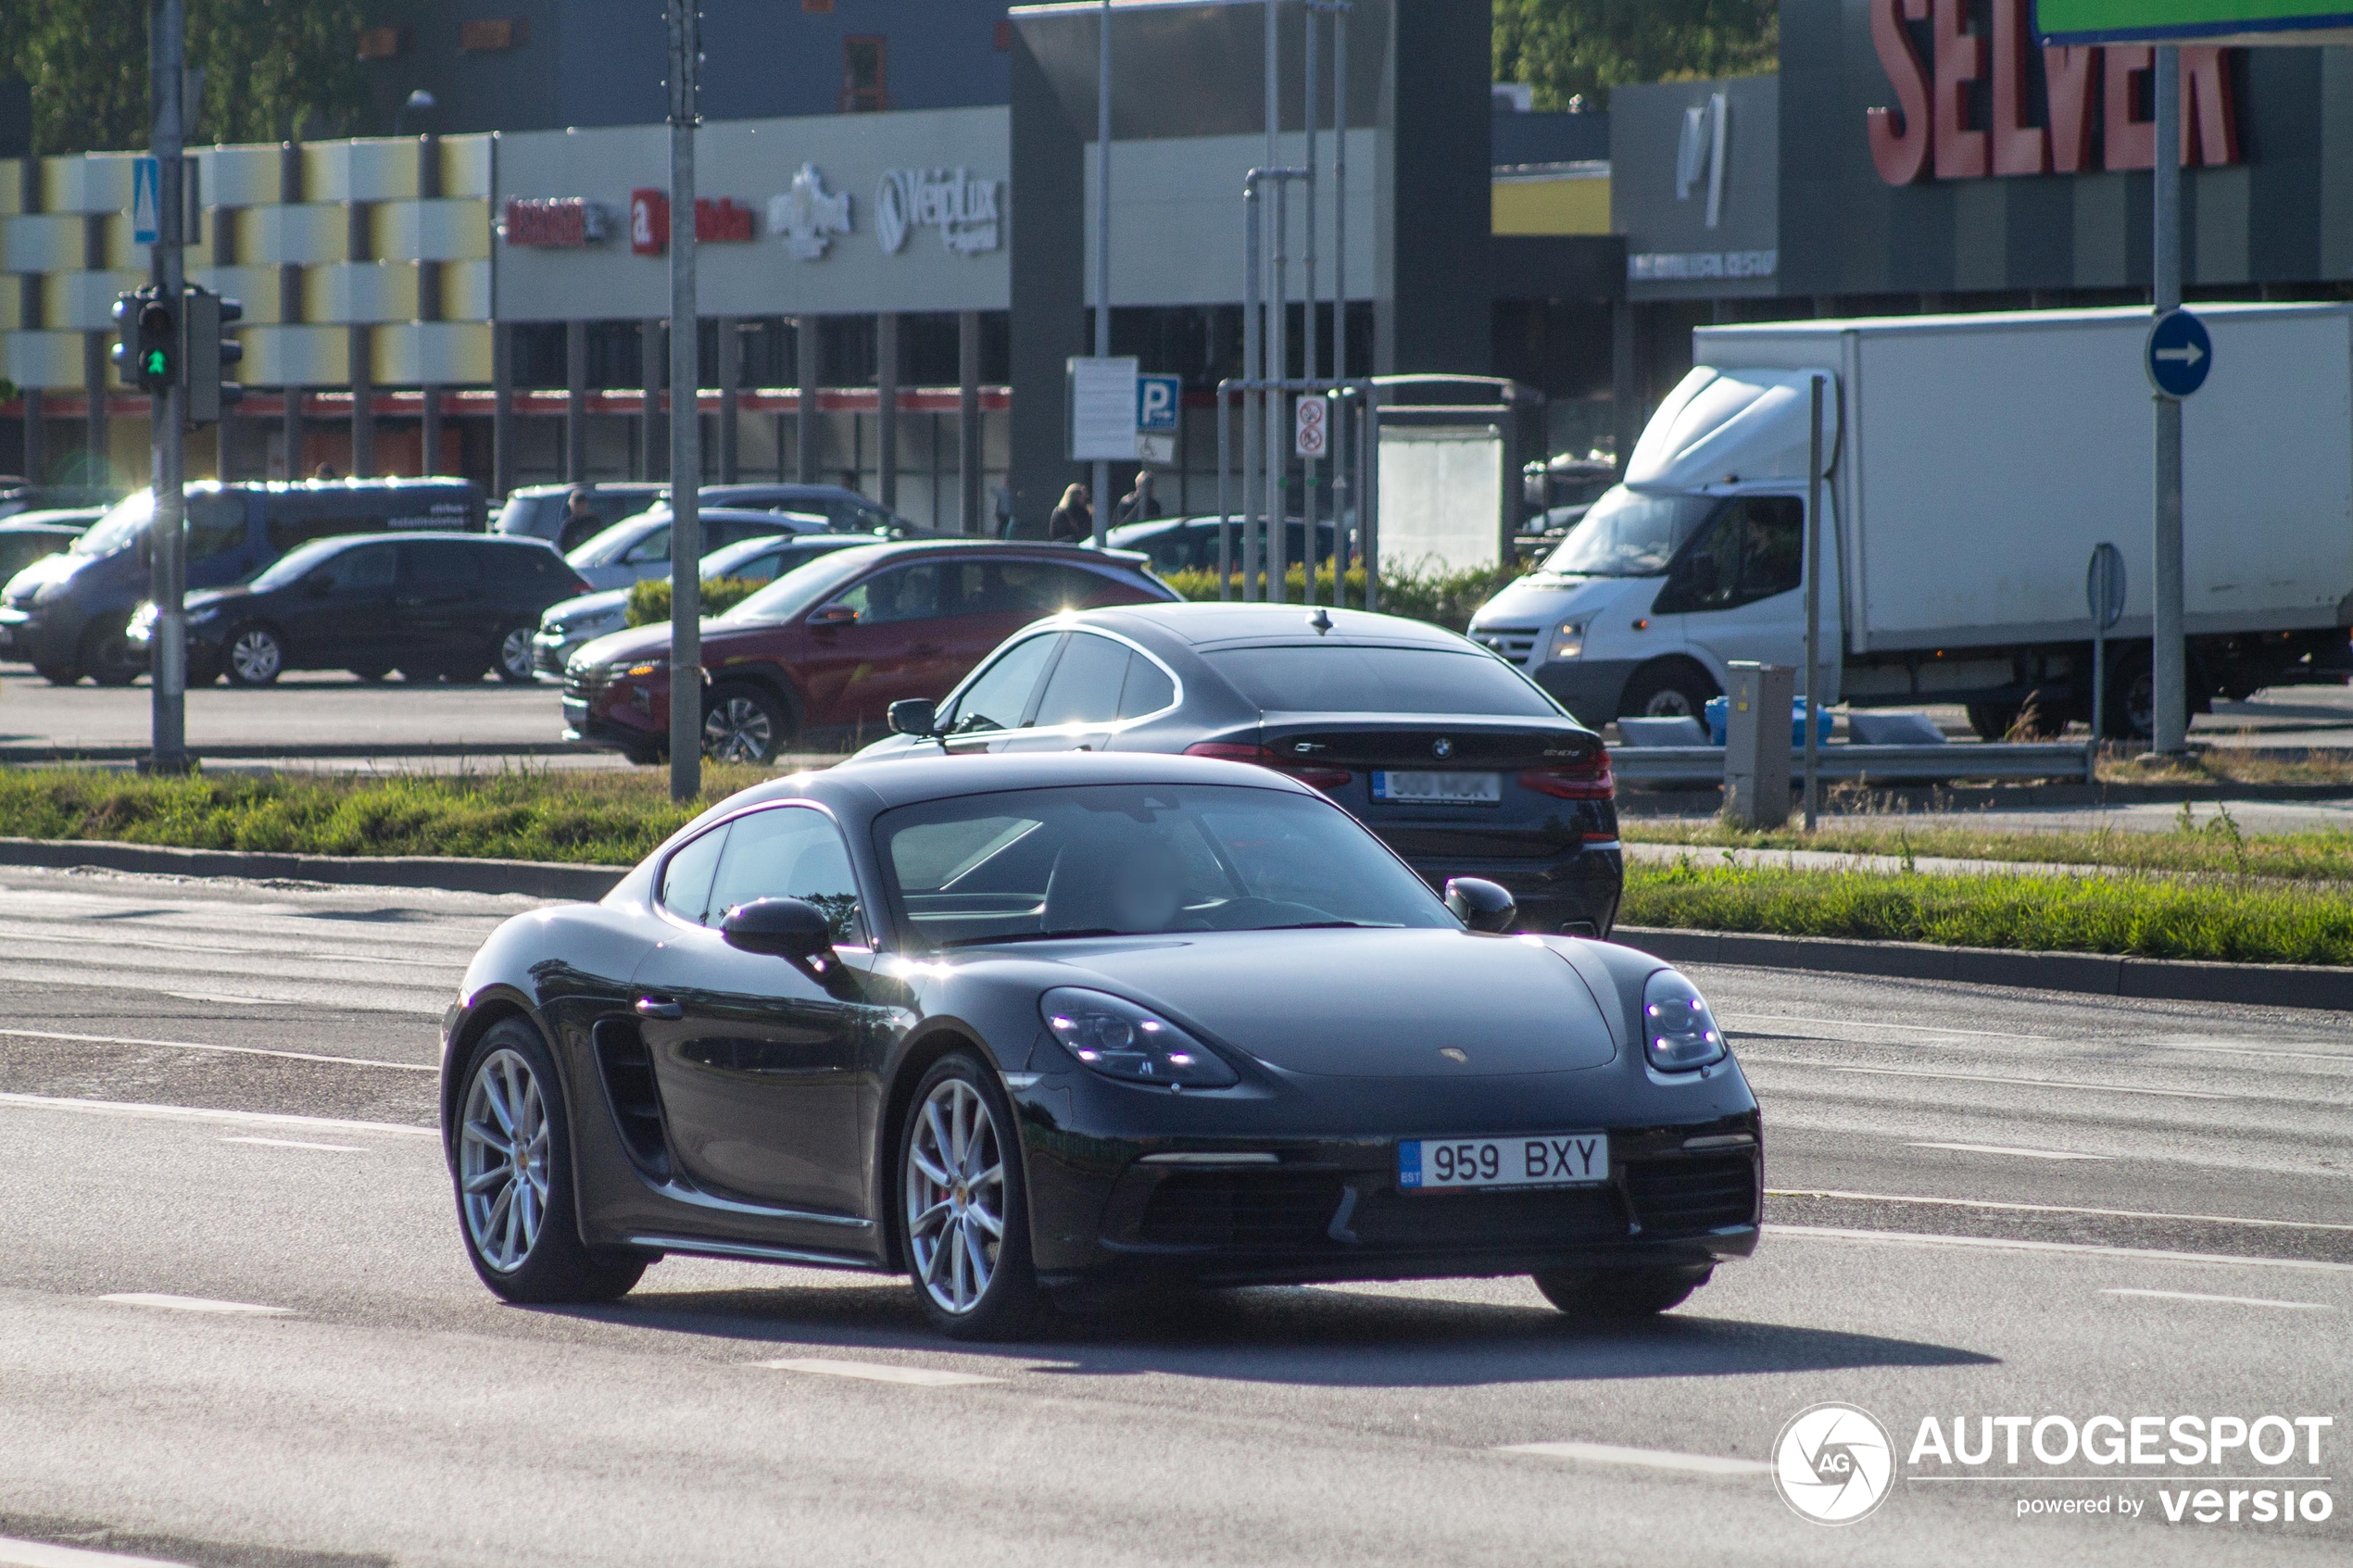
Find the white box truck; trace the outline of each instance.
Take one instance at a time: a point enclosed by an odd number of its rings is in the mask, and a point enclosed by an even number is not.
[[[2111,309],[1802,321],[1697,329],[1693,368],[1650,420],[1616,486],[1542,563],[1477,612],[1471,634],[1520,665],[1589,724],[1625,715],[1696,714],[1736,659],[1803,665],[1803,573],[1810,378],[1825,379],[1821,700],[1863,707],[1963,703],[1981,735],[2057,728],[2092,714],[2092,642],[2084,581],[2095,546],[2112,542],[2127,562],[2128,597],[2108,649],[2108,725],[2114,735],[2150,733],[2154,413],[2142,359],[2148,312]],[[2353,305],[2197,306],[2214,344],[2209,378],[2184,405],[2184,629],[2192,711],[2271,685],[2346,681],[2353,655]]]

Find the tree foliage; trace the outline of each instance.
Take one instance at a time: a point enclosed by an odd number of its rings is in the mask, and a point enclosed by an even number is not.
[[[1521,82],[1532,86],[1537,108],[1561,109],[1579,94],[1597,107],[1605,105],[1607,88],[1620,83],[1755,74],[1774,69],[1778,56],[1778,0],[1493,0],[1493,69],[1496,82]]]
[[[358,0],[187,0],[186,61],[207,74],[200,119],[187,136],[191,143],[274,141],[301,131],[325,134],[358,129],[367,100],[356,52],[362,14]],[[144,148],[152,141],[146,0],[0,0],[0,74],[17,74],[32,84],[35,149],[46,153]]]

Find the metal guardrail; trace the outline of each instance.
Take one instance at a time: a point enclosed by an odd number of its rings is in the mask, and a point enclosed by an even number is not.
[[[2067,780],[2087,783],[2091,777],[2087,749],[2082,744],[1960,743],[1943,745],[1823,745],[1818,751],[1819,776],[1826,780],[1893,784],[1974,780]],[[1608,753],[1619,782],[1640,787],[1721,784],[1725,772],[1725,746],[1613,746]]]

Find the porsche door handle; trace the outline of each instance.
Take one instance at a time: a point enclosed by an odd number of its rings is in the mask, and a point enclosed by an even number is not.
[[[642,1018],[657,1020],[673,1021],[683,1019],[685,1010],[679,1002],[666,998],[648,996],[639,998],[635,1005],[635,1011]]]

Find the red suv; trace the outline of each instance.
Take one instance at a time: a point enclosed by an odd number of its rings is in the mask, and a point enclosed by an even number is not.
[[[724,760],[767,762],[784,749],[862,742],[887,732],[886,710],[900,697],[943,697],[977,661],[1021,626],[1061,610],[1174,600],[1176,595],[1149,572],[1144,556],[1045,544],[941,540],[881,545],[838,550],[795,570],[703,626],[705,753]],[[615,746],[643,764],[666,755],[669,728],[669,628],[665,622],[615,633],[583,646],[567,665],[562,696],[568,736]]]

